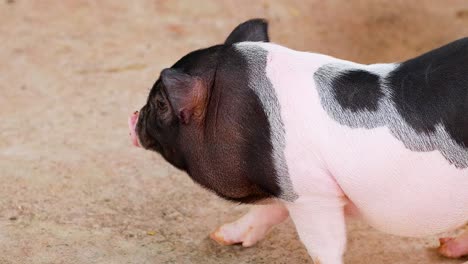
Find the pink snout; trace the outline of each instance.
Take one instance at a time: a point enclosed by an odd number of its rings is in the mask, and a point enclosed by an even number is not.
[[[137,147],[140,147],[136,133],[136,130],[135,130],[139,115],[139,113],[140,112],[136,111],[134,113],[130,115],[128,119],[128,123],[130,131],[130,135],[133,145]]]

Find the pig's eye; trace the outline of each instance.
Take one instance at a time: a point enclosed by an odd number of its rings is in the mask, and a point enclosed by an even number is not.
[[[158,109],[162,111],[165,111],[167,108],[167,106],[165,102],[161,100],[157,100],[156,104]]]

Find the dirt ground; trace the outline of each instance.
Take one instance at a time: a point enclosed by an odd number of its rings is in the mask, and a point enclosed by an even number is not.
[[[191,50],[222,42],[234,26],[250,17],[265,17],[271,21],[270,33],[274,41],[296,49],[326,53],[338,57],[365,63],[403,60],[468,34],[468,1],[407,1],[403,0],[375,1],[299,1],[162,1],[101,1],[0,0],[0,263],[62,263],[66,264],[85,263],[311,263],[290,221],[279,226],[265,240],[253,248],[222,247],[207,239],[208,233],[223,222],[234,220],[246,211],[247,207],[225,202],[197,186],[185,175],[172,168],[157,155],[131,147],[127,129],[127,115],[142,105],[152,84],[160,71]],[[467,260],[449,260],[438,256],[434,248],[438,245],[437,238],[413,239],[396,237],[380,233],[359,222],[350,222],[346,263],[404,264],[429,263],[456,264]]]

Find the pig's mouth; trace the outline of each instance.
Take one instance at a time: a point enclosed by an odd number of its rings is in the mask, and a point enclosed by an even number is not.
[[[141,145],[139,141],[138,137],[136,133],[136,126],[138,121],[139,113],[140,112],[136,111],[128,118],[128,123],[130,132],[129,134],[133,145],[137,147],[140,147]]]

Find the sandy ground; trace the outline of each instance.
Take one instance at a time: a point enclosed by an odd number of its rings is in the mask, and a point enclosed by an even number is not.
[[[221,223],[236,219],[248,208],[225,202],[197,186],[185,175],[172,168],[156,155],[130,146],[126,122],[127,114],[140,107],[160,70],[191,50],[222,42],[233,27],[243,20],[253,17],[265,17],[271,20],[271,36],[274,41],[298,49],[320,52],[360,62],[382,62],[403,60],[468,34],[468,1],[329,1],[150,1],[51,1],[1,0],[0,8],[0,263],[208,263],[312,263],[289,221],[274,229],[267,239],[254,248],[222,247],[207,239],[208,233]],[[348,224],[349,242],[345,263],[431,263],[454,264],[468,260],[449,260],[438,256],[434,249],[438,244],[436,237],[421,239],[400,238],[380,233],[359,222]]]

